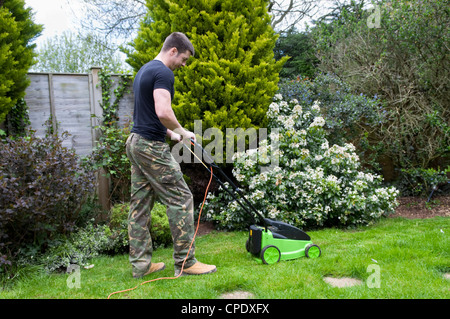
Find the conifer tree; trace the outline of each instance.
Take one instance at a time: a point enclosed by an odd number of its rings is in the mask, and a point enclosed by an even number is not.
[[[22,0],[0,0],[0,123],[3,122],[6,116],[19,99],[24,97],[26,88],[29,84],[27,73],[33,62],[35,55],[34,51],[35,44],[30,43],[34,38],[39,35],[42,29],[42,25],[36,25],[32,20],[31,8],[25,8],[25,2]]]
[[[178,31],[186,34],[193,44],[196,51],[195,56],[189,60],[187,66],[176,71],[175,89],[176,94],[172,105],[179,121],[186,129],[193,130],[194,120],[202,120],[202,130],[212,127],[219,128],[225,135],[225,128],[258,128],[265,125],[265,114],[278,87],[279,73],[286,59],[275,61],[273,51],[277,37],[270,24],[270,17],[267,11],[268,0],[182,0],[177,1],[147,0],[148,13],[142,23],[137,37],[131,44],[135,52],[127,51],[129,63],[137,72],[141,66],[154,58],[160,50],[164,39],[172,32]]]

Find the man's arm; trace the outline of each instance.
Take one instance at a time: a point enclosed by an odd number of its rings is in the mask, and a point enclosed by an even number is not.
[[[165,89],[155,89],[153,93],[154,97],[155,105],[155,110],[158,117],[161,122],[168,130],[167,134],[171,139],[176,140],[179,138],[174,134],[178,134],[182,136],[187,139],[193,138],[195,141],[195,134],[184,129],[179,123],[175,115],[171,106],[171,97],[170,92]]]

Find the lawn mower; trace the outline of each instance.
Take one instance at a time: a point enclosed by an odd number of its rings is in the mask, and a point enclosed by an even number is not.
[[[309,258],[318,258],[321,254],[320,247],[312,242],[310,236],[300,229],[287,223],[266,218],[262,215],[244,195],[242,191],[235,184],[214,161],[211,157],[198,143],[191,139],[191,144],[201,149],[209,165],[200,160],[207,170],[212,174],[219,185],[233,197],[236,201],[251,217],[256,224],[249,227],[249,236],[246,242],[246,250],[265,264],[273,264],[283,260],[290,260],[299,258],[305,256]],[[232,190],[227,187],[215,173],[219,173],[232,188]],[[256,225],[257,223],[252,212],[259,218],[261,225]]]

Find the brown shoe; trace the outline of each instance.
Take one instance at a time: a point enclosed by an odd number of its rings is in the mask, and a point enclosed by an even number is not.
[[[165,264],[162,262],[158,263],[152,263],[149,269],[145,274],[141,275],[133,275],[134,278],[141,278],[152,273],[164,270],[165,268]]]
[[[212,273],[217,271],[216,267],[217,266],[204,264],[200,262],[196,262],[195,264],[188,268],[183,269],[183,272],[181,276],[190,275],[200,275]],[[181,269],[177,269],[176,271],[175,269],[175,276],[179,275]]]

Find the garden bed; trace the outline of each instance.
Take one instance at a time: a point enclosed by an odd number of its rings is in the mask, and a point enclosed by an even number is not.
[[[400,204],[398,208],[396,209],[395,213],[389,217],[401,217],[413,219],[414,218],[431,218],[439,216],[446,217],[450,217],[450,195],[432,197],[428,203],[426,198],[416,197],[400,197],[398,200]]]

